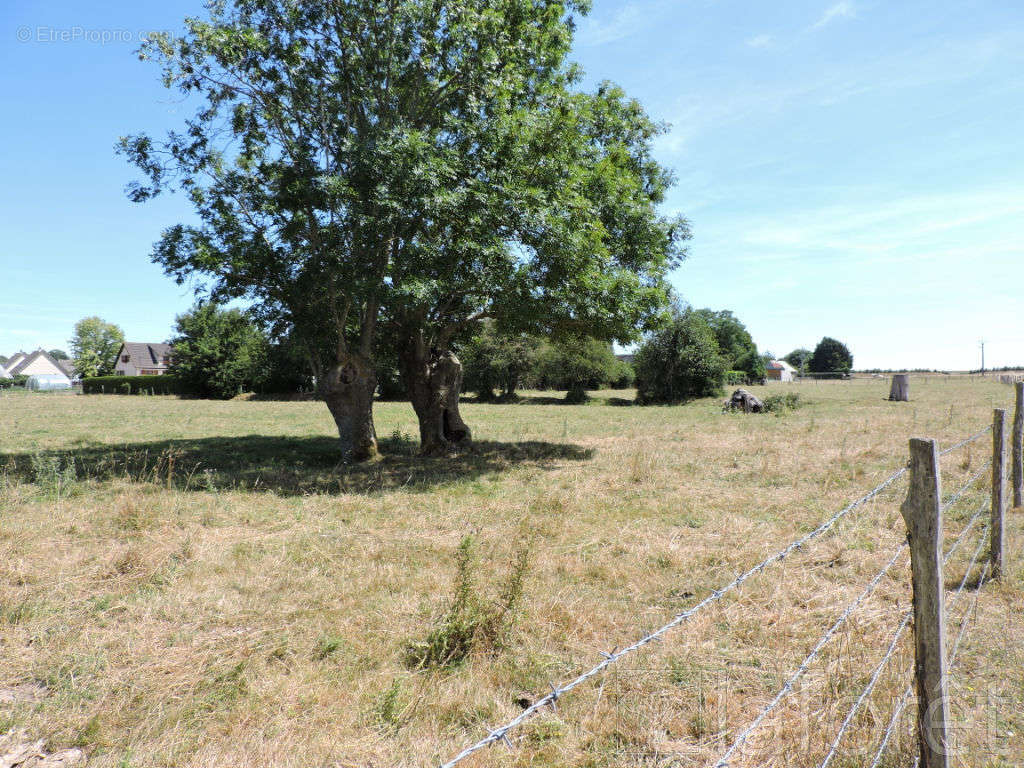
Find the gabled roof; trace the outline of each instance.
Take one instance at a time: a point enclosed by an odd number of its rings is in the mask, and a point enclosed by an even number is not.
[[[130,361],[137,369],[165,369],[167,365],[164,360],[169,359],[172,351],[171,345],[164,343],[138,343],[124,342],[118,353],[118,361],[125,354],[129,355]]]
[[[25,353],[20,351],[12,355],[4,365],[9,372],[20,362],[27,357]]]
[[[16,365],[9,369],[9,374],[13,376],[21,374],[24,369],[37,360],[44,359],[51,363],[59,372],[64,370],[60,363],[51,356],[45,350],[39,349],[19,361]]]
[[[787,362],[783,360],[773,360],[766,363],[766,368],[773,370],[782,370],[792,372],[796,372],[796,369]]]

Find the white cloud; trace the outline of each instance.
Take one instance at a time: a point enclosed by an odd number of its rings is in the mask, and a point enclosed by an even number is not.
[[[828,8],[817,22],[811,28],[821,28],[840,18],[852,18],[856,16],[856,9],[854,4],[848,0],[842,0]]]
[[[746,40],[746,46],[757,49],[762,49],[770,47],[773,42],[773,37],[768,34],[759,34]]]

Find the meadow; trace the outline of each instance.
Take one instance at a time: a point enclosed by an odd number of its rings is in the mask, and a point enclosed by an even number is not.
[[[520,404],[464,404],[476,442],[447,458],[417,457],[415,414],[405,403],[379,403],[375,412],[384,458],[354,468],[339,463],[330,417],[323,403],[3,393],[0,409],[0,732],[22,732],[54,749],[81,745],[93,766],[436,766],[614,648],[626,646],[836,512],[907,462],[909,437],[934,437],[945,448],[991,423],[993,407],[1012,408],[1012,389],[990,378],[912,377],[910,403],[889,403],[887,378],[751,387],[755,395],[799,393],[799,408],[768,414],[722,414],[720,398],[673,407],[634,407],[630,392],[600,392],[586,405],[563,405],[549,393],[527,393]],[[755,578],[648,649],[623,660],[511,734],[511,748],[498,744],[465,760],[465,766],[706,766],[714,763],[738,731],[768,702],[825,629],[894,553],[907,534],[898,510],[907,486],[903,480],[842,521],[836,529]],[[1002,581],[983,586],[951,680],[958,765],[1011,766],[1024,754],[1024,515],[1013,509],[1007,515],[1007,565]],[[782,707],[768,718],[735,766],[817,766],[911,601],[906,556],[830,644]],[[865,765],[910,677],[911,643],[906,639],[832,766]],[[942,458],[946,494],[964,484],[992,453],[988,435]],[[990,492],[985,475],[946,516],[952,539]],[[914,748],[907,718],[882,765],[910,765]],[[945,576],[956,587],[979,540],[975,535],[952,557]],[[975,593],[969,590],[949,616],[953,632]],[[457,629],[479,619],[470,643]]]

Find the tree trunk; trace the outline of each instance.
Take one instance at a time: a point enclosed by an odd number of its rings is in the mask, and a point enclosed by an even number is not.
[[[374,392],[376,388],[376,376],[370,362],[356,355],[351,355],[328,372],[323,388],[324,399],[337,425],[343,457],[348,461],[363,461],[377,456],[377,443],[372,413]]]
[[[471,438],[471,430],[462,419],[459,410],[462,382],[462,364],[452,352],[432,350],[424,355],[411,350],[403,356],[403,366],[411,401],[419,421],[421,441],[421,453],[425,455],[436,455],[444,453],[453,443],[468,442]]]

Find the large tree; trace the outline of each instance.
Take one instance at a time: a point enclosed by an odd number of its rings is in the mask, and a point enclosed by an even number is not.
[[[765,376],[765,362],[745,325],[729,310],[716,311],[709,309],[694,310],[699,315],[703,317],[715,335],[718,345],[720,355],[724,358],[729,369],[744,372],[750,380],[762,380]]]
[[[824,337],[818,344],[808,362],[809,371],[826,377],[830,376],[839,377],[849,372],[853,366],[853,357],[845,344],[831,337]]]
[[[177,377],[183,392],[208,398],[229,399],[244,389],[251,390],[262,378],[267,365],[268,341],[248,314],[237,308],[225,309],[208,302],[176,317],[176,336],[170,341],[174,349],[168,373]]]
[[[75,361],[74,366],[75,372],[82,377],[113,375],[117,361],[117,354],[124,340],[124,334],[120,327],[107,322],[96,316],[91,316],[82,319],[75,324],[73,336],[69,343]]]
[[[616,87],[604,84],[594,94],[578,92],[579,70],[567,64],[575,13],[587,11],[583,0],[229,0],[213,4],[209,20],[188,19],[184,36],[157,35],[140,52],[162,63],[165,84],[197,98],[202,105],[183,131],[158,141],[144,135],[123,138],[120,147],[149,179],[130,188],[132,199],[142,201],[169,187],[186,190],[200,218],[199,226],[171,226],[156,246],[153,258],[181,283],[196,277],[214,299],[244,297],[274,330],[302,341],[338,428],[344,453],[357,460],[377,451],[372,415],[374,356],[384,337],[398,354],[403,379],[419,419],[422,449],[433,453],[470,434],[458,411],[462,367],[452,350],[455,339],[488,317],[513,330],[580,333],[628,341],[657,320],[666,297],[665,275],[683,255],[686,220],[660,217],[655,209],[672,179],[652,158],[651,141],[662,129]]]

